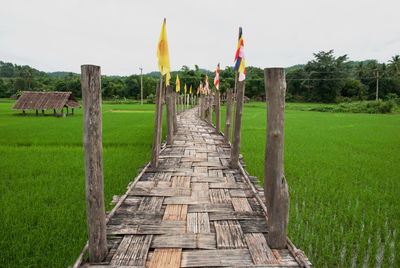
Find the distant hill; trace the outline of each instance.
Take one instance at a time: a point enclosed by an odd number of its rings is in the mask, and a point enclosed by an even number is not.
[[[47,72],[46,74],[50,76],[50,77],[57,78],[64,78],[72,74],[73,75],[79,75],[79,74],[71,72],[57,71],[59,72]]]

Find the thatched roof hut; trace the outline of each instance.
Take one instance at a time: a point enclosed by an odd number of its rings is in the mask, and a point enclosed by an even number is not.
[[[36,110],[36,111],[40,110],[44,111],[45,110],[60,110],[64,108],[72,108],[72,109],[81,107],[77,100],[73,97],[72,92],[45,92],[25,91],[18,99],[14,105],[12,109],[25,111],[28,110]]]

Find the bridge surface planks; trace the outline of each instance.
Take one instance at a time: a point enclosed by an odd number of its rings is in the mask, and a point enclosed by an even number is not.
[[[215,132],[215,128],[199,118],[195,108],[178,114],[178,129],[174,137],[174,143],[160,152],[158,168],[148,168],[128,192],[126,197],[110,219],[107,226],[109,253],[105,262],[97,264],[82,263],[82,267],[168,267],[172,268],[179,267],[300,267],[288,250],[271,250],[266,241],[267,225],[264,211],[240,171],[229,168],[230,145],[223,143],[223,135]],[[251,176],[252,182],[257,181]]]

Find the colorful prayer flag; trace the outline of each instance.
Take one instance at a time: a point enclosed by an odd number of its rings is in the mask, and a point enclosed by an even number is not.
[[[220,63],[219,65],[218,63],[217,68],[215,72],[214,82],[214,86],[215,86],[218,91],[219,89],[219,81],[220,83],[219,79],[220,67]]]
[[[185,82],[184,87],[184,92],[186,95],[187,91],[187,86]]]
[[[238,44],[235,56],[235,65],[234,70],[238,72],[239,74],[239,79],[237,80],[241,81],[245,80],[246,71],[245,66],[244,44],[244,42],[242,34],[242,29],[240,26],[239,31],[239,37]]]
[[[190,88],[189,93],[192,94],[192,85],[190,85]]]
[[[170,73],[169,75],[170,69],[170,64],[169,57],[168,44],[166,30],[166,19],[164,18],[159,40],[157,48],[158,65],[161,75],[163,75],[167,74],[166,79],[166,85],[169,85]]]
[[[206,95],[208,95],[210,92],[208,78],[208,77],[206,74],[205,81],[205,85],[204,90]]]

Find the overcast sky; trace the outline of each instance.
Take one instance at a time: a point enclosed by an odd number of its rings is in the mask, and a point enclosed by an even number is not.
[[[262,67],[285,67],[306,62],[312,58],[312,53],[323,50],[334,49],[336,55],[348,54],[351,60],[376,59],[381,62],[386,62],[394,55],[400,53],[400,0],[354,0],[262,1],[240,0],[221,1],[131,0],[37,0],[33,1],[7,0],[0,0],[0,60],[31,66],[44,71],[65,71],[80,72],[80,65],[88,63],[102,66],[102,74],[115,75],[127,75],[139,72],[139,66],[143,67],[145,73],[157,70],[156,49],[163,18],[167,17],[167,30],[172,70],[179,70],[183,64],[193,68],[195,63],[201,67],[213,70],[219,61],[223,67],[233,64],[239,26],[243,27],[247,65]]]

